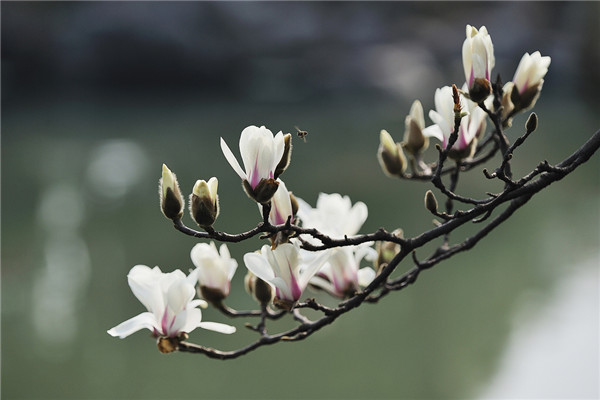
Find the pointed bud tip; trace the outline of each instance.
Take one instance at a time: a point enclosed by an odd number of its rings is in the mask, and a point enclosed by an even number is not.
[[[435,196],[431,190],[428,190],[425,195],[425,197],[424,201],[426,209],[430,211],[432,213],[436,214],[438,209],[438,203],[435,197]]]
[[[537,129],[538,122],[538,118],[536,114],[537,113],[532,112],[526,122],[526,127],[527,133],[531,133]]]

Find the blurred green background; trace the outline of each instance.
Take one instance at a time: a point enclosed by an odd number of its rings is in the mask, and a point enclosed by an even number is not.
[[[251,123],[293,133],[295,124],[309,132],[306,144],[296,138],[290,167],[283,176],[289,189],[313,205],[319,192],[338,192],[369,205],[369,217],[361,232],[400,227],[411,237],[433,226],[422,202],[428,184],[390,180],[381,173],[375,156],[380,128],[401,140],[404,120],[414,98],[420,98],[426,110],[432,108],[434,88],[463,81],[460,53],[466,24],[486,25],[495,44],[496,72],[509,81],[523,53],[539,50],[553,59],[537,108],[540,129],[515,154],[514,174],[524,174],[545,158],[553,164],[567,157],[599,128],[600,2],[489,2],[467,3],[223,2],[2,2],[2,339],[1,398],[110,399],[245,398],[251,399],[484,398],[597,398],[599,394],[599,156],[565,179],[545,190],[473,250],[457,256],[422,275],[417,284],[374,305],[364,305],[303,342],[265,347],[239,359],[223,362],[189,354],[160,355],[147,330],[123,340],[110,337],[106,330],[144,310],[127,285],[126,274],[134,264],[158,265],[164,270],[192,268],[189,252],[196,241],[175,231],[159,212],[157,186],[163,161],[174,171],[187,194],[196,180],[218,176],[222,211],[215,227],[232,233],[246,230],[258,223],[258,208],[244,195],[238,178],[219,151],[218,140],[221,135],[235,152],[240,131]],[[241,320],[232,321],[209,309],[204,319],[235,324],[239,332],[229,337],[200,330],[191,333],[192,341],[229,351],[254,339]],[[240,264],[228,304],[241,309],[255,306],[243,290],[243,254],[262,245],[258,238],[229,248]],[[472,196],[499,189],[476,171],[461,178],[459,189]],[[522,133],[526,116],[520,115],[507,135],[513,139]],[[456,242],[475,229],[467,226],[453,237]],[[398,269],[410,269],[409,259]]]

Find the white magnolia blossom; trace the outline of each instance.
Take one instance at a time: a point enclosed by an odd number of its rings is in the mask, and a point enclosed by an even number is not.
[[[476,78],[480,78],[490,81],[491,71],[495,64],[495,60],[493,46],[491,38],[485,26],[482,26],[478,31],[474,26],[466,25],[466,38],[463,44],[462,51],[463,65],[467,84],[470,90],[473,86]]]
[[[235,332],[235,328],[228,325],[212,322],[202,322],[202,313],[198,306],[206,307],[206,302],[202,300],[193,300],[195,293],[194,282],[181,271],[177,270],[169,273],[163,273],[159,267],[151,268],[144,265],[135,265],[128,274],[128,283],[133,293],[148,310],[122,323],[107,331],[110,335],[124,338],[144,328],[151,330],[156,337],[177,337],[183,333],[188,333],[198,327],[228,334]]]
[[[367,205],[362,202],[356,202],[353,206],[349,197],[341,195],[337,193],[330,194],[320,193],[316,203],[316,208],[312,208],[309,204],[300,198],[297,199],[299,205],[298,212],[298,216],[302,222],[302,226],[306,228],[314,228],[326,235],[338,239],[348,236],[356,235],[366,220],[368,213]]]
[[[447,145],[449,137],[454,131],[454,103],[452,89],[449,85],[435,90],[434,100],[436,109],[429,112],[429,117],[435,123],[424,130],[424,134],[434,137],[442,142],[443,148]],[[485,112],[479,107],[474,108],[468,113],[469,107],[466,98],[459,93],[461,109],[468,114],[462,117],[457,139],[452,148],[456,150],[463,150],[470,146],[472,141],[482,129],[486,129],[484,125],[486,116]]]
[[[262,179],[273,179],[275,170],[281,160],[284,153],[285,147],[284,134],[280,131],[274,137],[271,131],[264,126],[259,127],[255,126],[248,126],[241,133],[239,144],[240,152],[245,169],[245,172],[222,137],[220,141],[222,152],[231,166],[241,179],[248,182],[252,189],[255,189]]]
[[[299,300],[309,281],[324,263],[326,259],[327,254],[324,252],[318,256],[313,258],[309,261],[305,261],[301,258],[299,249],[297,245],[290,243],[284,243],[273,249],[268,245],[263,246],[260,253],[255,252],[244,254],[244,261],[247,268],[256,276],[274,286],[276,292],[275,296],[280,305],[285,303],[289,309],[295,302]]]
[[[372,260],[377,257],[377,253],[373,248],[365,246],[357,246],[356,248],[352,247],[343,247],[331,249],[328,256],[328,260],[314,277],[310,281],[311,284],[327,291],[334,296],[342,298],[350,296],[357,292],[360,288],[368,285],[376,276],[374,269],[367,267],[359,269],[360,263],[363,258]]]
[[[521,95],[529,88],[539,86],[540,90],[543,83],[543,79],[548,71],[549,66],[551,62],[551,58],[548,55],[543,57],[538,50],[530,55],[529,53],[525,53],[519,63],[512,81]]]
[[[199,243],[194,246],[191,251],[191,259],[196,268],[190,275],[191,279],[197,280],[202,292],[205,287],[221,294],[223,298],[229,294],[230,290],[230,282],[234,275],[238,265],[237,261],[230,256],[230,253],[226,244],[221,244],[218,252],[215,243],[211,241],[210,244],[206,243]]]
[[[279,185],[271,200],[271,209],[269,215],[269,222],[273,225],[278,225],[285,224],[290,216],[293,218],[293,210],[289,192],[284,182],[279,179],[277,181]],[[259,210],[262,212],[264,206],[262,204],[258,204]]]

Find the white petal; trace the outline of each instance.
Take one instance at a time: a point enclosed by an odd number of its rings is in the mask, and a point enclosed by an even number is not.
[[[220,142],[222,151],[225,157],[235,172],[239,175],[242,180],[246,180],[247,178],[246,174],[243,170],[239,164],[237,160],[227,145],[225,141],[221,137]]]
[[[358,282],[359,286],[364,287],[368,286],[373,280],[376,276],[376,272],[371,268],[370,267],[366,267],[359,270],[357,276],[358,274]]]
[[[202,316],[201,310],[195,308],[182,311],[177,314],[173,323],[168,332],[162,332],[166,335],[171,336],[176,336],[183,332],[189,333],[201,324]]]
[[[160,281],[163,275],[158,267],[151,269],[144,265],[135,265],[130,271],[127,276],[129,285],[133,293],[144,306],[150,311],[155,311],[164,308],[163,298],[160,286]]]
[[[427,136],[428,137],[433,137],[439,140],[442,142],[444,141],[444,137],[443,133],[441,129],[438,125],[432,125],[428,127],[427,127],[422,131],[423,135]]]
[[[208,307],[208,303],[204,300],[200,299],[195,299],[188,303],[187,309],[188,308],[195,308],[197,307],[206,308]]]
[[[330,252],[323,251],[309,263],[303,271],[301,275],[298,280],[298,284],[303,291],[305,289],[309,281],[319,270],[328,259],[330,255]]]
[[[344,230],[344,234],[349,235],[356,235],[366,220],[368,216],[368,209],[365,203],[359,201],[352,207],[347,218]]]
[[[329,292],[330,293],[335,294],[335,289],[331,282],[319,276],[314,276],[309,280],[310,284],[316,286]]]
[[[275,276],[273,270],[268,262],[261,254],[253,253],[246,253],[243,258],[246,266],[254,275],[265,281],[271,281]]]
[[[227,334],[231,334],[235,332],[236,332],[236,328],[232,326],[220,323],[214,322],[202,322],[198,324],[198,327],[205,329],[210,330],[221,333]]]
[[[185,280],[182,280],[175,282],[169,287],[166,298],[168,307],[176,314],[183,310],[187,308],[188,304],[192,299],[194,297],[195,293],[194,287]]]
[[[130,319],[125,321],[118,325],[107,331],[107,333],[114,337],[125,338],[133,333],[145,328],[152,331],[158,328],[158,325],[155,316],[150,312],[144,312]]]

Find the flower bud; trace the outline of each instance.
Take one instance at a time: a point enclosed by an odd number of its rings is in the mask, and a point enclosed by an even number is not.
[[[531,113],[529,117],[526,122],[526,129],[527,133],[531,133],[537,129],[538,121],[538,119],[536,113]]]
[[[401,249],[401,247],[399,244],[392,242],[377,242],[376,245],[377,257],[374,263],[377,273],[379,273],[383,267],[389,263]],[[403,237],[403,233],[402,229],[397,229],[393,231],[394,235],[401,238]]]
[[[284,142],[284,149],[283,154],[280,160],[275,169],[274,174],[274,179],[276,179],[286,170],[290,163],[291,159],[291,152],[292,148],[291,139],[291,135],[289,133],[283,136]]]
[[[279,185],[279,182],[272,178],[266,179],[262,178],[254,189],[247,180],[243,180],[243,186],[248,196],[257,202],[261,204],[265,204],[269,202],[277,190]]]
[[[489,80],[482,78],[475,78],[473,84],[469,90],[469,96],[471,100],[476,103],[479,103],[485,100],[492,92],[491,84]]]
[[[261,305],[266,305],[272,302],[275,294],[270,284],[261,279],[256,276],[249,270],[244,279],[244,283],[246,291]]]
[[[474,26],[466,25],[466,38],[463,44],[462,52],[463,60],[463,64],[466,80],[471,100],[477,103],[484,101],[491,93],[491,86],[490,81],[491,71],[495,64],[495,60],[492,41],[484,25],[478,31]]]
[[[513,78],[513,88],[511,92],[511,100],[517,112],[529,109],[534,106],[540,94],[543,85],[544,79],[551,61],[549,56],[542,57],[539,50],[531,54],[525,53],[520,62]]]
[[[421,104],[419,100],[415,100],[412,105],[409,114],[405,119],[405,128],[404,139],[401,146],[411,155],[416,156],[426,150],[429,145],[429,138],[423,134],[422,131],[425,127],[424,112]]]
[[[197,224],[202,227],[208,227],[212,226],[219,214],[219,204],[217,191],[218,187],[218,181],[216,177],[211,177],[207,183],[205,180],[197,180],[196,184],[194,185],[192,194],[190,196],[190,212],[192,217]]]
[[[385,130],[380,131],[380,144],[377,155],[381,167],[385,174],[391,177],[396,176],[401,176],[406,169],[407,165],[406,158],[400,144],[394,142],[390,134]]]
[[[435,196],[431,190],[427,190],[424,200],[425,206],[425,208],[431,212],[431,213],[436,214],[438,209],[438,203],[435,197]]]
[[[172,220],[179,219],[182,217],[184,209],[184,199],[180,191],[178,182],[175,174],[171,172],[167,166],[163,163],[162,168],[162,176],[159,182],[160,205],[163,213],[167,218]]]

